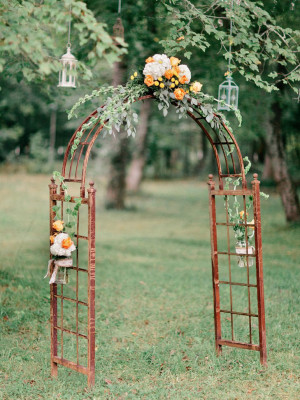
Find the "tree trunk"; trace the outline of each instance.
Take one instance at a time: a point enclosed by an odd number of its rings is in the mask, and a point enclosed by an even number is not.
[[[128,146],[129,140],[124,132],[115,132],[112,142],[113,147],[110,162],[108,180],[105,203],[106,208],[111,209],[124,209],[125,205],[125,199],[126,187],[125,183],[126,175],[126,166],[128,158]],[[122,62],[116,62],[114,65],[113,86],[117,86],[123,83],[126,75],[126,65]]]
[[[270,121],[270,127],[268,137],[268,153],[271,159],[274,179],[277,185],[277,189],[280,194],[287,222],[300,221],[300,212],[299,201],[295,187],[291,179],[288,169],[285,157],[284,145],[282,135],[282,111],[279,98],[277,96],[272,106],[273,116]],[[280,88],[281,92],[284,90]]]
[[[135,143],[136,149],[134,152],[132,161],[130,166],[128,175],[126,181],[128,191],[136,192],[138,191],[143,177],[143,173],[146,159],[147,134],[149,115],[150,117],[151,105],[151,100],[147,100],[141,103],[139,118],[139,123],[137,129],[137,134],[135,139]]]

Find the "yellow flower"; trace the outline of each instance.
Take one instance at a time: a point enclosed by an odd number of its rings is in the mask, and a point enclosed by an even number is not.
[[[137,77],[138,73],[136,72],[134,72],[134,77]]]
[[[177,80],[175,80],[175,84],[178,85],[179,81]]]
[[[54,230],[55,230],[59,232],[63,230],[64,226],[64,221],[58,220],[54,222],[52,226]]]
[[[161,82],[162,81],[162,77],[159,77],[158,80],[159,81]]]
[[[195,81],[191,86],[190,89],[192,92],[197,93],[201,91],[203,85],[199,82]]]
[[[159,84],[158,80],[157,82],[156,80],[154,83],[155,86],[158,86]]]
[[[174,67],[178,66],[178,64],[182,61],[175,57],[170,57],[170,62],[172,67]]]
[[[174,82],[175,82],[175,78],[172,78],[171,81]]]
[[[132,80],[134,80],[134,76],[132,74],[130,78]]]
[[[161,82],[159,86],[161,87],[159,88],[164,88],[165,85],[162,83]]]
[[[176,87],[175,86],[175,84],[173,83],[169,86],[172,88]]]

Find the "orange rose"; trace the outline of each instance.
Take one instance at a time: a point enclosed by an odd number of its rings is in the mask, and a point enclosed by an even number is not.
[[[182,84],[186,83],[188,80],[186,76],[184,74],[180,79],[179,77],[179,82]]]
[[[54,230],[55,230],[59,232],[63,230],[64,226],[64,221],[58,220],[54,222],[52,226]]]
[[[149,57],[145,60],[147,64],[148,63],[154,62],[154,61],[153,57]]]
[[[176,66],[172,68],[173,74],[178,77],[180,71],[178,66]]]
[[[63,240],[62,241],[62,248],[63,248],[67,249],[73,245],[73,243],[71,239],[70,238],[69,236],[68,238],[67,238]]]
[[[182,88],[177,88],[176,90],[175,88],[174,94],[176,99],[178,100],[182,100],[184,97],[186,93]]]
[[[178,64],[182,61],[175,57],[170,57],[170,62],[172,67],[174,67],[178,66]]]
[[[144,81],[145,84],[149,87],[153,85],[154,83],[153,77],[150,75],[146,75],[146,77]]]
[[[168,80],[172,78],[173,76],[173,72],[170,68],[170,70],[168,70],[165,72],[165,76]]]
[[[54,242],[54,240],[55,236],[53,235],[51,235],[50,238],[50,243],[53,244]]]

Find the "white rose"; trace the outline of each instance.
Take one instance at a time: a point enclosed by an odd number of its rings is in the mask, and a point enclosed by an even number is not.
[[[165,68],[163,65],[156,62],[153,62],[146,64],[144,70],[143,69],[143,73],[146,77],[148,75],[152,76],[154,80],[157,80],[158,78],[163,76],[165,72]]]
[[[179,78],[183,77],[181,76],[187,76],[185,77],[189,80],[185,83],[189,83],[191,79],[191,74],[190,69],[186,66],[188,65],[179,65]]]
[[[169,69],[171,69],[171,63],[169,58],[164,54],[155,54],[153,57],[154,61],[162,65],[165,69],[165,71],[164,72]]]
[[[62,241],[70,237],[69,236],[69,235],[65,233],[61,233],[57,235],[54,240],[54,244],[50,247],[50,251],[52,255],[59,256],[70,257],[72,251],[76,250],[74,243],[67,249],[63,248],[62,245]]]

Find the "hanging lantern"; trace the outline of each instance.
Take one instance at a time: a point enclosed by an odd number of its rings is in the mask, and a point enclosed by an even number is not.
[[[69,45],[67,48],[67,53],[62,56],[60,60],[61,64],[62,64],[62,68],[59,73],[59,82],[58,87],[71,87],[76,88],[76,75],[75,77],[77,60],[71,53],[71,49]]]
[[[62,65],[62,67],[59,73],[59,82],[58,87],[71,87],[76,88],[76,67],[77,61],[75,57],[71,54],[71,44],[70,40],[71,32],[71,4],[70,7],[69,12],[68,35],[67,52],[61,57],[60,61]]]
[[[124,27],[122,23],[122,21],[120,17],[118,17],[113,27],[113,38],[119,37],[123,39],[124,39]]]
[[[228,76],[225,81],[221,84],[219,85],[218,96],[218,100],[221,101],[225,101],[226,104],[224,104],[218,103],[218,110],[224,110],[229,111],[233,109],[230,106],[237,110],[238,106],[238,102],[239,88],[235,83],[231,77],[232,76]]]

